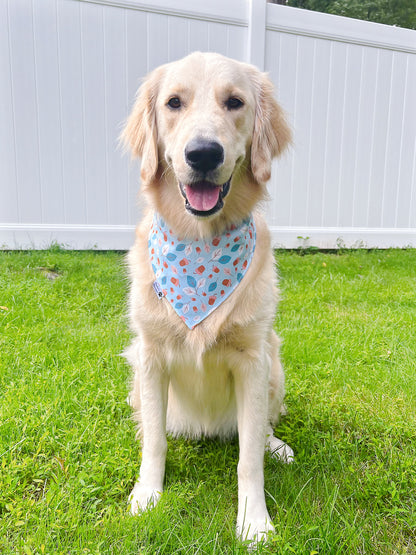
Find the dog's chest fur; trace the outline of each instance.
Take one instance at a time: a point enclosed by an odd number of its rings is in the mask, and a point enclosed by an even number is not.
[[[148,213],[136,231],[136,241],[128,256],[131,283],[130,298],[130,320],[133,331],[143,337],[146,344],[152,345],[158,357],[164,357],[164,362],[169,366],[177,357],[181,360],[184,352],[197,366],[201,364],[203,355],[215,348],[223,349],[223,346],[239,349],[247,343],[253,327],[255,331],[253,337],[257,338],[274,320],[277,299],[276,278],[273,256],[270,247],[270,235],[262,217],[255,215],[256,237],[256,247],[252,261],[243,280],[228,298],[207,318],[191,330],[181,320],[165,299],[160,300],[152,287],[156,278],[149,257],[148,240],[154,213]]]

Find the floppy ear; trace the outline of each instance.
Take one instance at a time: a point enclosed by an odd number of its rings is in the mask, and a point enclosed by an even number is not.
[[[265,183],[270,179],[272,159],[282,153],[291,141],[291,131],[287,123],[282,109],[273,96],[273,86],[266,74],[260,74],[260,82],[256,107],[254,128],[251,151],[251,166],[253,175],[258,183]]]
[[[155,108],[159,78],[159,73],[156,69],[147,77],[137,92],[135,103],[121,135],[121,141],[126,146],[131,148],[132,157],[141,157],[141,177],[144,184],[148,183],[155,177],[158,167],[159,161],[158,156],[156,116],[155,115]]]

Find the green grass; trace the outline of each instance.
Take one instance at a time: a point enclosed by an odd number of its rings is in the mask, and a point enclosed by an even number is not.
[[[0,253],[0,554],[221,554],[246,552],[234,537],[237,497],[236,469],[238,454],[238,442],[169,440],[165,492],[157,508],[137,518],[127,515],[127,498],[139,471],[140,451],[126,402],[131,373],[119,354],[130,340],[125,314],[127,285],[123,256],[116,253],[74,253],[54,249],[44,252]],[[275,326],[284,341],[282,351],[287,377],[287,414],[276,432],[295,449],[296,462],[289,467],[265,457],[265,481],[267,504],[277,533],[258,553],[299,554],[416,554],[416,250],[333,254],[276,253],[283,295]]]

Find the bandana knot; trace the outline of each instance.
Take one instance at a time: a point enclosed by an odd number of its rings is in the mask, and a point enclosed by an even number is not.
[[[153,285],[156,293],[160,298],[165,297],[185,324],[192,329],[226,300],[242,280],[251,262],[254,253],[256,241],[256,229],[252,215],[239,226],[233,226],[222,234],[208,240],[194,239],[196,240],[183,239],[176,237],[159,214],[155,213],[149,236],[148,244],[150,260],[156,280]]]

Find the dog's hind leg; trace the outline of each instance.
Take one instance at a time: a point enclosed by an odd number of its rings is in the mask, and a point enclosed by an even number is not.
[[[280,359],[279,351],[280,349],[280,341],[276,334],[272,331],[270,344],[271,350],[271,370],[269,384],[269,420],[271,424],[275,424],[278,422],[280,415],[285,414],[285,406],[283,401],[284,397],[284,384],[285,380],[284,375],[284,371]],[[285,443],[273,435],[273,427],[269,424],[266,434],[266,449],[270,452],[273,457],[286,463],[291,463],[294,459],[293,450]]]

